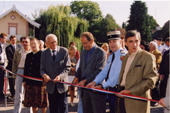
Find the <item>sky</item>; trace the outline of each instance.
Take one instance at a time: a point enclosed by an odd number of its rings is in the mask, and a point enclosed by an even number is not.
[[[50,6],[48,5],[53,5],[55,6],[63,4],[64,5],[70,5],[71,1],[49,1],[2,1],[0,0],[0,15],[3,14],[4,8],[6,11],[9,10],[15,3],[16,8],[25,15],[33,19],[31,13],[35,14],[35,9],[38,13],[41,8],[43,9],[46,9]],[[130,8],[134,1],[127,1],[106,0],[98,1],[100,0],[91,0],[98,3],[104,17],[108,14],[111,14],[115,20],[121,27],[122,25],[122,23],[128,21],[130,14]],[[160,26],[161,28],[169,19],[170,21],[170,0],[166,1],[156,1],[151,0],[149,1],[142,1],[145,2],[148,8],[148,14],[154,17]]]

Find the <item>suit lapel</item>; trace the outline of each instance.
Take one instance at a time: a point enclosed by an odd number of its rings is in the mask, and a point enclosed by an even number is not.
[[[139,50],[134,59],[130,67],[128,72],[135,67],[136,64],[140,58],[140,57],[142,54],[142,50],[139,49]]]
[[[53,61],[50,49],[47,49],[47,57],[52,63]]]
[[[13,55],[15,51],[15,50],[13,46],[10,44],[10,49],[12,53]]]
[[[82,60],[84,64],[83,66],[85,66],[82,68],[85,68],[86,64],[86,60],[87,54],[88,53],[85,49],[84,53],[85,52],[83,56],[83,59]]]
[[[120,73],[120,76],[119,79],[120,77],[119,82],[121,83],[123,75],[127,61],[129,55],[128,55],[126,56],[125,56],[122,63],[122,68],[121,66],[122,69]],[[127,54],[129,54],[128,52]]]
[[[60,46],[57,46],[57,51],[56,55],[57,53],[55,60],[56,63],[59,59],[60,57]]]

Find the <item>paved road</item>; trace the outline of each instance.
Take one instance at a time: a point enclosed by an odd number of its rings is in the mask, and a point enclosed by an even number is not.
[[[5,100],[0,101],[0,113],[13,113],[14,105],[14,99],[9,98],[8,100],[7,98],[7,107],[5,107]],[[70,97],[68,97],[68,109],[69,113],[77,113],[78,101],[79,101],[78,97],[75,97],[74,99],[75,107],[71,107],[70,104]],[[160,105],[156,107],[152,107],[151,109],[151,113],[163,113],[163,109]],[[22,111],[21,113],[25,113],[25,109],[23,106]],[[107,104],[107,108],[106,111],[109,111],[109,107]],[[38,113],[41,113],[41,111],[39,108]],[[9,88],[7,94],[8,96],[9,94]],[[47,113],[49,113],[49,109],[48,108]],[[77,95],[76,93],[75,95]]]
[[[13,113],[14,105],[14,101],[13,100],[15,99],[8,99],[8,102],[7,107],[5,107],[4,102],[5,101],[0,101],[0,113]],[[69,113],[77,113],[78,102],[78,98],[76,98],[74,99],[75,105],[75,107],[71,107],[69,102],[68,106],[69,105],[68,109],[69,107],[68,111],[69,109]],[[163,108],[160,106],[156,107],[151,108],[151,113],[163,113]],[[25,108],[22,108],[22,112],[20,113],[25,113]],[[38,113],[41,113],[41,111],[39,108]],[[70,100],[70,97],[68,97],[68,100]],[[48,112],[46,113],[49,113],[49,109],[47,110]],[[108,108],[108,106],[106,107]],[[106,110],[108,111],[108,109]]]

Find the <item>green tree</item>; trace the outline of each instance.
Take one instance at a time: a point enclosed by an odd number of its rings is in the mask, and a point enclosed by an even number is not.
[[[140,32],[142,40],[149,41],[151,40],[151,32],[149,26],[150,26],[149,21],[149,17],[147,13],[148,12],[148,8],[146,6],[145,2],[139,1],[135,1],[131,6],[131,7],[130,11],[131,9],[130,16],[128,22],[127,29],[126,27],[127,32],[129,30],[133,30],[135,29]]]
[[[158,25],[157,21],[153,18],[153,16],[148,15],[149,17],[150,29],[156,29],[157,24]]]
[[[58,45],[59,45],[63,46],[68,47],[68,44],[70,40],[70,38],[75,37],[75,36],[80,37],[81,34],[85,31],[87,31],[88,27],[88,22],[82,19],[77,18],[70,15],[71,13],[71,9],[69,6],[65,6],[61,5],[56,6],[50,5],[47,10],[41,9],[39,15],[40,16],[36,18],[35,21],[41,24],[41,25],[40,29],[35,29],[37,30],[36,35],[36,37],[39,37],[39,39],[43,39],[44,40],[46,35],[50,33],[52,33],[56,35],[58,39]]]
[[[120,28],[118,24],[116,22],[112,15],[108,14],[107,13],[106,17],[101,20],[96,21],[93,26],[90,27],[89,30],[90,31],[92,32],[95,38],[97,43],[106,42],[107,42],[107,33],[108,31],[112,31],[116,29],[114,28]]]
[[[95,21],[101,18],[102,18],[102,13],[100,9],[99,4],[95,3],[97,2],[87,1],[73,1],[70,6],[73,14],[74,14],[81,19],[84,19],[89,21],[89,23],[90,27],[94,22],[95,24]]]

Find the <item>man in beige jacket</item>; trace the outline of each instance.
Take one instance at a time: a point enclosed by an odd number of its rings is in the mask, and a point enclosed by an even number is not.
[[[135,30],[132,30],[128,31],[125,37],[125,43],[128,48],[129,52],[130,53],[126,54],[123,60],[121,70],[119,77],[119,88],[120,94],[129,94],[143,97],[148,98],[150,98],[150,89],[154,88],[154,85],[158,78],[157,70],[156,68],[155,57],[151,53],[141,50],[139,46],[140,44],[141,39],[140,37],[140,33]],[[120,102],[119,110],[121,110],[120,113],[150,113],[150,102],[148,101],[144,101],[133,99],[121,97]],[[121,96],[119,95],[118,95],[119,97]]]

